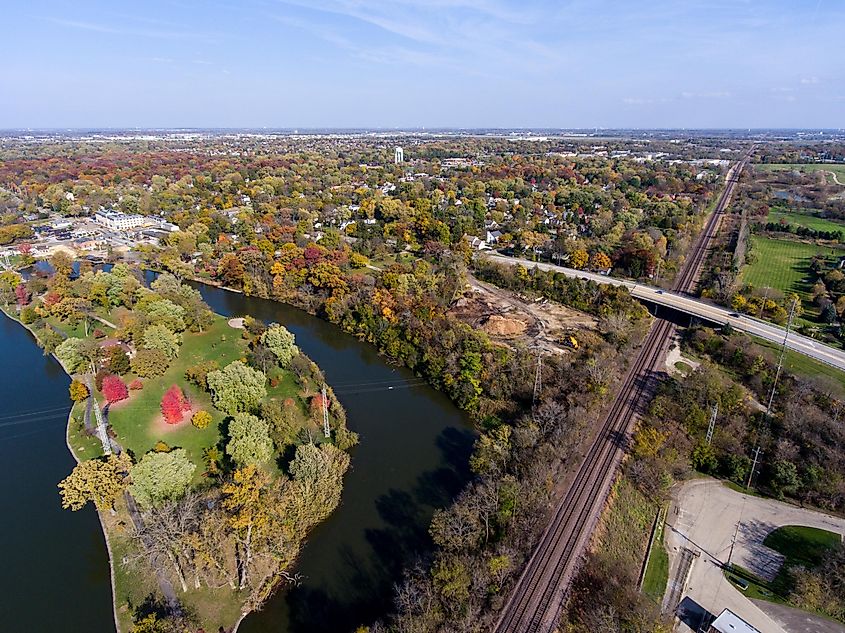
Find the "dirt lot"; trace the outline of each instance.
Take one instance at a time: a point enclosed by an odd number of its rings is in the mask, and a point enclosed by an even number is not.
[[[451,310],[454,315],[476,328],[484,330],[493,339],[507,344],[519,341],[528,346],[537,346],[546,351],[554,353],[566,353],[570,348],[563,342],[565,336],[571,335],[580,340],[585,330],[596,330],[597,320],[591,316],[550,301],[534,301],[470,277],[470,283],[465,296],[457,301]]]

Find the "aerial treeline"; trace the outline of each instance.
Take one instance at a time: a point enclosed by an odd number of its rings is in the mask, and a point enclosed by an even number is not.
[[[775,233],[786,233],[800,237],[815,240],[823,240],[841,242],[843,238],[843,231],[825,231],[813,229],[800,225],[781,221],[779,222],[767,222],[758,224],[759,229],[765,231]]]
[[[481,257],[473,261],[473,270],[478,278],[492,283],[500,287],[520,292],[530,292],[564,304],[578,310],[606,319],[611,316],[616,320],[621,317],[632,323],[641,320],[648,313],[643,305],[631,297],[630,292],[624,287],[608,284],[600,284],[573,278],[558,272],[546,271],[536,268],[527,269],[521,265],[509,266]]]

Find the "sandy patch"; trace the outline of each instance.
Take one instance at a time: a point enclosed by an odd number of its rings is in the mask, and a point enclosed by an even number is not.
[[[245,329],[245,319],[241,317],[237,318],[233,318],[228,320],[228,325],[235,329]]]
[[[525,332],[527,328],[527,323],[517,319],[504,317],[499,315],[490,315],[482,326],[483,330],[489,334],[495,336],[508,337],[506,338],[517,336]]]

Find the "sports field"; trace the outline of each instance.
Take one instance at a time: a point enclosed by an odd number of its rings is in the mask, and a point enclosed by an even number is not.
[[[789,224],[800,226],[819,231],[841,231],[845,234],[845,223],[842,223],[822,218],[817,215],[815,211],[808,210],[804,212],[793,211],[791,212],[771,211],[767,217],[767,221],[776,223],[783,220]]]
[[[833,260],[839,256],[845,254],[845,250],[793,241],[775,239],[757,236],[751,236],[752,251],[755,256],[754,263],[746,265],[742,272],[742,281],[759,288],[770,287],[786,292],[797,292],[804,302],[809,302],[812,285],[812,274],[809,268],[812,257],[817,254],[824,254]]]

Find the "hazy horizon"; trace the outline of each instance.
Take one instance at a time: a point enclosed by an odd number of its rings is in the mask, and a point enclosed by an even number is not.
[[[10,28],[0,45],[0,129],[258,129],[837,129],[845,125],[845,69],[842,64],[841,33],[845,32],[845,5],[826,0],[797,5],[786,0],[700,0],[682,3],[654,0],[644,3],[533,0],[521,4],[511,0],[313,0],[250,0],[236,5],[154,0],[137,9],[119,8],[100,0],[69,4],[51,0],[37,0],[5,9]]]

